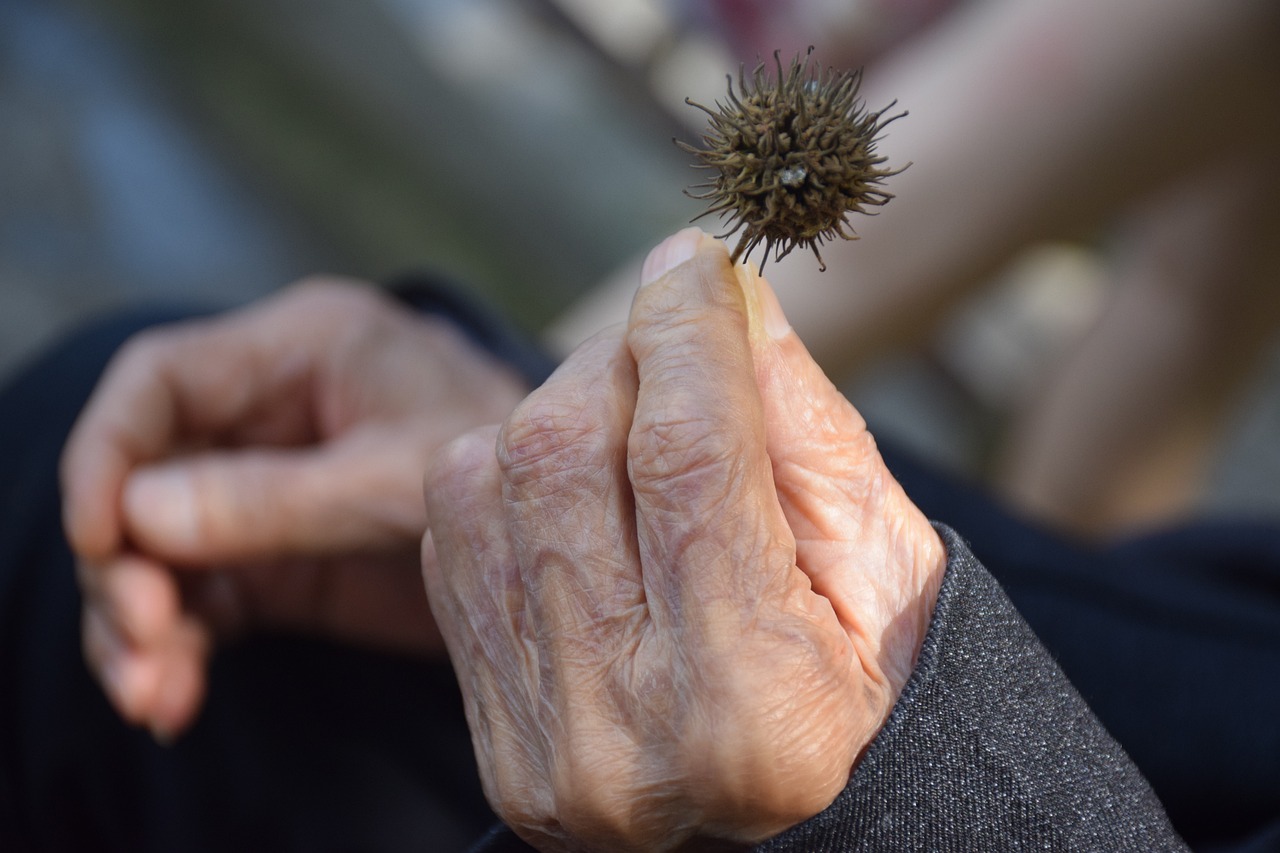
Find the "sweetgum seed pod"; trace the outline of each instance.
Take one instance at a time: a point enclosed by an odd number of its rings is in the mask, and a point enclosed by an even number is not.
[[[776,76],[771,80],[762,61],[747,80],[744,65],[739,68],[737,88],[729,75],[727,100],[713,109],[686,99],[686,103],[706,112],[711,119],[700,149],[677,140],[678,146],[698,157],[698,166],[712,171],[711,179],[685,194],[711,203],[699,217],[719,213],[727,228],[722,238],[743,230],[731,257],[735,262],[763,243],[762,269],[771,252],[777,261],[799,246],[810,246],[822,270],[826,269],[818,244],[834,238],[858,239],[845,217],[850,213],[871,213],[867,208],[880,207],[894,196],[882,188],[883,180],[904,170],[883,168],[886,159],[874,151],[883,128],[907,112],[885,117],[897,102],[870,113],[858,96],[862,71],[819,70],[813,65],[811,49],[784,69],[779,53],[775,53]]]

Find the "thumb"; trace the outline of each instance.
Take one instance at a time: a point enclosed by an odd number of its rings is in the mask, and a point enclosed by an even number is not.
[[[747,301],[753,362],[765,410],[769,453],[777,469],[797,466],[833,478],[864,477],[878,475],[879,457],[864,420],[818,365],[790,325],[770,284],[760,276],[754,264],[740,264],[734,268]]]
[[[380,436],[368,436],[363,440],[302,449],[255,449],[209,452],[141,467],[126,480],[122,498],[125,533],[134,546],[153,557],[171,563],[194,565],[252,561],[290,556],[328,556],[361,551],[377,551],[417,542],[426,524],[416,473],[406,478],[402,459],[395,443]]]
[[[735,268],[747,297],[752,355],[764,413],[767,452],[772,462],[775,486],[785,517],[796,538],[798,566],[808,575],[816,592],[830,600],[845,630],[869,652],[889,685],[899,690],[908,677],[930,616],[945,564],[945,550],[937,533],[886,468],[862,417],[825,375],[790,326],[770,286],[748,265]]]

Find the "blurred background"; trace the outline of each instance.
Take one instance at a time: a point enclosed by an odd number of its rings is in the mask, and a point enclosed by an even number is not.
[[[184,0],[5,0],[0,9],[0,368],[8,367],[41,340],[84,314],[140,297],[167,296],[217,302],[243,301],[317,270],[377,278],[427,264],[465,280],[536,329],[627,254],[639,251],[697,209],[681,194],[689,165],[670,142],[679,121],[648,85],[648,62],[672,37],[672,22],[649,0],[610,3],[608,29],[593,29],[558,3],[521,0]]]
[[[682,101],[714,102],[744,48],[697,12],[708,4],[631,0],[4,0],[0,4],[0,378],[84,317],[139,300],[160,299],[218,306],[245,302],[313,272],[329,272],[382,280],[407,269],[433,268],[454,276],[536,335],[597,284],[702,209],[681,193],[696,175],[671,138],[695,139],[704,117]],[[1041,369],[1090,326],[1106,294],[1091,246],[1058,244],[1022,256],[981,296],[968,300],[931,348],[887,359],[860,373],[848,392],[872,422],[928,457],[962,473],[979,473],[1002,419],[1037,382]],[[1279,513],[1280,354],[1271,354],[1250,384],[1215,461],[1205,507]],[[908,3],[912,27],[939,13],[943,3]]]

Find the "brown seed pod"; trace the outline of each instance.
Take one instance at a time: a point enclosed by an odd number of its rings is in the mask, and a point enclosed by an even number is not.
[[[887,158],[875,154],[876,141],[884,127],[907,112],[883,118],[897,101],[876,112],[868,112],[858,95],[862,71],[819,70],[811,63],[812,47],[803,57],[797,56],[786,70],[775,51],[776,79],[770,80],[762,61],[747,80],[744,66],[739,69],[737,92],[730,74],[727,103],[712,109],[687,99],[686,103],[705,111],[711,120],[701,149],[676,140],[681,148],[699,157],[698,167],[713,170],[712,179],[695,187],[706,192],[685,194],[712,203],[698,218],[714,213],[727,217],[725,238],[742,227],[743,231],[731,259],[747,256],[760,242],[765,245],[761,268],[771,251],[777,261],[799,246],[809,245],[824,271],[826,267],[818,248],[820,242],[838,236],[849,241],[858,238],[844,219],[849,212],[870,213],[865,207],[880,207],[894,196],[880,188],[883,179],[903,171],[880,168]]]

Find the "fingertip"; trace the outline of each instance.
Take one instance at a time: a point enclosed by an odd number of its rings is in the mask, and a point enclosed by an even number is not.
[[[642,267],[640,280],[641,288],[656,283],[678,267],[704,253],[718,254],[722,262],[728,267],[728,250],[722,241],[708,234],[696,227],[688,227],[666,238],[649,252]]]
[[[793,330],[772,287],[752,263],[735,266],[735,272],[747,298],[750,316],[750,324],[754,335],[761,333],[768,339],[775,342],[783,340],[790,336]]]
[[[129,644],[141,647],[158,645],[173,632],[181,614],[180,595],[175,580],[166,568],[136,556],[126,556],[102,566],[89,569],[95,573],[94,581],[103,613]]]
[[[420,543],[420,567],[424,580],[429,586],[431,574],[438,568],[438,563],[434,541],[429,527],[424,533]]]
[[[148,723],[159,683],[159,664],[153,653],[140,652],[122,647],[118,653],[104,660],[98,671],[101,683],[109,699],[123,719],[134,725],[144,725]]]
[[[116,706],[124,718],[135,725],[145,726],[160,745],[169,746],[193,723],[206,696],[206,666],[210,642],[207,632],[198,624],[187,622],[177,626],[164,641],[141,649],[131,649],[119,659],[115,672],[107,677],[115,681],[111,690],[116,691]]]
[[[105,559],[118,550],[121,537],[118,520],[119,510],[119,486],[120,476],[108,460],[100,457],[95,461],[77,459],[69,449],[64,457],[60,470],[62,495],[61,518],[64,534],[72,551],[83,559],[93,562]]]
[[[167,447],[172,423],[172,403],[158,378],[159,372],[151,347],[139,343],[151,332],[144,332],[130,339],[113,357],[71,430],[58,463],[63,502],[62,519],[68,542],[77,553],[90,560],[103,560],[118,551],[123,539],[121,493],[127,474],[141,461],[161,455]]]
[[[497,445],[502,428],[501,424],[491,424],[470,430],[447,443],[437,452],[428,466],[424,478],[424,493],[428,506],[428,520],[431,521],[430,505],[440,499],[448,500],[458,489],[452,483],[460,480],[467,484],[486,474],[497,458]],[[464,488],[460,494],[466,494]]]
[[[177,732],[182,728],[202,694],[202,672],[191,673],[189,668],[201,666],[207,645],[197,625],[186,626],[180,616],[176,587],[162,569],[135,559],[124,559],[87,570],[95,572],[95,594],[86,600],[82,624],[84,657],[114,708],[128,723]],[[174,666],[174,661],[182,662],[185,657],[188,672]]]
[[[203,703],[206,689],[206,676],[203,656],[196,654],[171,655],[162,667],[153,704],[147,715],[146,724],[158,744],[168,747],[193,724]]]

